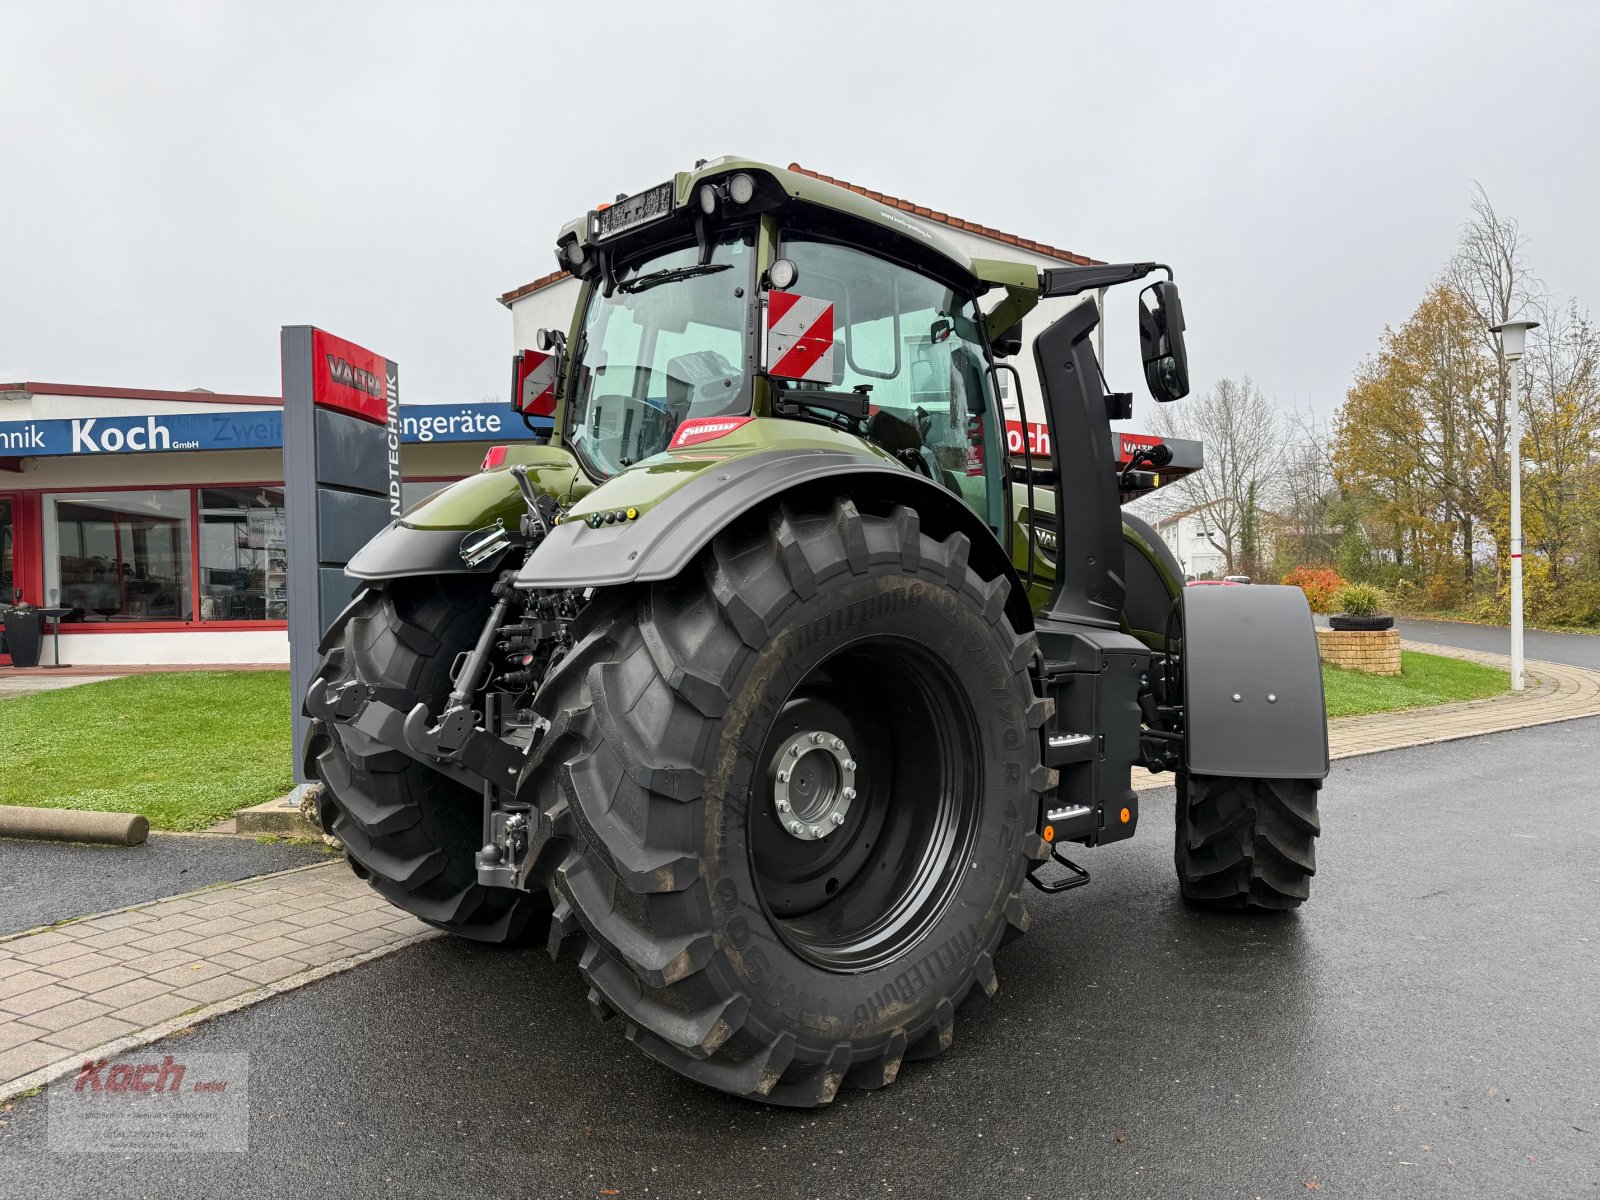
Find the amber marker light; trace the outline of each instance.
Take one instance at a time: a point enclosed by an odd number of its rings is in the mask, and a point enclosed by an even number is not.
[[[1047,843],[1052,843],[1055,836],[1054,826],[1048,825],[1044,828],[1042,836]]]
[[[1129,808],[1125,807],[1120,810],[1120,819],[1123,824],[1128,824],[1132,816]]]

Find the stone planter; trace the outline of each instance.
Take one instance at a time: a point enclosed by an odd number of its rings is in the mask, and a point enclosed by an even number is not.
[[[1345,613],[1337,613],[1329,615],[1329,623],[1332,629],[1338,631],[1379,631],[1392,629],[1394,624],[1394,616],[1383,614],[1357,615]]]
[[[1396,676],[1401,674],[1400,632],[1392,628],[1371,630],[1323,629],[1316,630],[1320,658],[1330,665],[1377,675]]]

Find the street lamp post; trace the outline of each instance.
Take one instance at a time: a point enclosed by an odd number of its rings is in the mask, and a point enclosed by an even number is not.
[[[1508,321],[1490,328],[1498,336],[1501,352],[1510,365],[1508,406],[1510,411],[1510,466],[1511,636],[1511,684],[1513,692],[1524,690],[1523,544],[1522,533],[1520,445],[1521,437],[1520,392],[1520,361],[1524,353],[1527,330],[1539,327],[1537,321]]]

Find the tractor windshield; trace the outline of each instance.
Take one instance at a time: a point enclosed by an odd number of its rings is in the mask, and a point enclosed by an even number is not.
[[[708,263],[702,265],[697,247],[688,246],[636,260],[617,270],[617,285],[610,296],[594,290],[581,329],[567,438],[595,475],[607,476],[665,449],[678,425],[688,418],[748,413],[751,395],[747,333],[749,308],[754,290],[754,231],[730,234],[714,246]]]

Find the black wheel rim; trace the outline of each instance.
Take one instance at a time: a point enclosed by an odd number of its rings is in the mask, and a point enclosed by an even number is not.
[[[854,642],[811,670],[792,691],[764,740],[750,808],[751,858],[757,890],[778,934],[800,957],[834,972],[866,971],[898,959],[934,925],[950,903],[972,847],[982,801],[984,781],[975,722],[964,692],[951,670],[910,639],[882,637]]]

